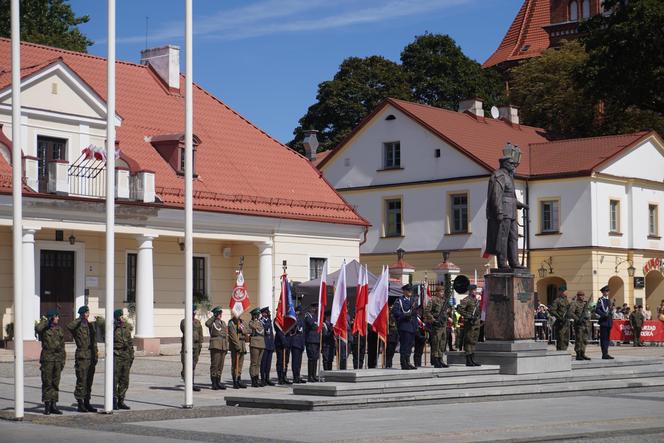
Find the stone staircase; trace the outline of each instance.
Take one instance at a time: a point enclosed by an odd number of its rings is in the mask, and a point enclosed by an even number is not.
[[[298,410],[325,410],[396,406],[417,404],[474,402],[510,398],[538,398],[581,395],[594,393],[648,390],[664,390],[664,358],[637,358],[631,357],[611,360],[573,361],[571,371],[515,375],[500,374],[498,366],[469,367],[454,365],[446,369],[422,368],[412,371],[402,371],[398,369],[375,369],[336,371],[324,371],[325,382],[294,385],[291,393],[248,393],[244,395],[226,395],[225,400],[227,405]]]

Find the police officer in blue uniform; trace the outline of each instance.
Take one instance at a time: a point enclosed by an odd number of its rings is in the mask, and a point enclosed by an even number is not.
[[[612,327],[613,319],[613,311],[611,303],[608,297],[610,291],[609,286],[605,286],[600,289],[602,295],[598,301],[595,308],[595,312],[599,319],[600,331],[600,343],[602,354],[602,359],[613,359],[613,357],[608,354],[610,331]]]
[[[291,343],[292,365],[291,367],[293,376],[293,383],[303,384],[307,382],[300,377],[302,358],[305,349],[304,320],[302,313],[301,305],[298,305],[295,309],[297,320],[296,324],[291,331]]]
[[[416,369],[416,367],[410,363],[410,356],[413,349],[415,334],[418,326],[417,319],[417,309],[416,302],[412,297],[412,284],[402,286],[403,296],[396,300],[392,308],[392,312],[397,323],[399,335],[401,366],[402,370]]]
[[[307,382],[318,382],[319,380],[317,376],[317,366],[320,355],[320,343],[321,339],[320,335],[317,331],[318,327],[318,319],[316,318],[318,306],[318,303],[312,303],[309,307],[304,317],[305,329],[306,352],[308,361],[308,369]]]
[[[270,379],[270,375],[272,356],[275,350],[275,339],[269,307],[265,307],[260,310],[261,316],[261,321],[263,325],[264,333],[265,348],[262,357],[260,369],[260,373],[261,379],[264,385],[274,386],[275,385]]]

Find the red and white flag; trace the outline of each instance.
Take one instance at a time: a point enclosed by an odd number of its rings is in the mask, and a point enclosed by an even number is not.
[[[379,338],[385,342],[387,341],[388,325],[388,319],[389,275],[388,267],[384,267],[381,275],[375,286],[372,289],[368,296],[368,300],[366,321],[372,324],[372,329],[378,334]]]
[[[341,267],[338,278],[335,290],[331,314],[331,321],[335,335],[347,343],[347,299],[346,276],[346,263],[344,261]]]
[[[353,334],[359,333],[360,336],[366,336],[366,327],[367,323],[366,318],[366,306],[368,302],[368,270],[366,266],[360,266],[356,296],[355,315],[352,330]]]
[[[320,286],[319,290],[318,307],[318,311],[317,320],[318,324],[317,333],[321,334],[319,333],[323,330],[325,317],[324,316],[325,311],[327,302],[327,284],[326,280],[328,271],[328,264],[325,260],[322,271]]]
[[[236,280],[236,284],[233,290],[232,295],[230,299],[230,308],[237,318],[246,310],[250,307],[250,303],[248,295],[246,288],[246,284],[241,270],[236,271],[237,276]]]

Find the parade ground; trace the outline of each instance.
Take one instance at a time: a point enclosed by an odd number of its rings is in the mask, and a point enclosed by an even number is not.
[[[13,364],[5,354],[0,365],[0,428],[3,442],[48,440],[55,441],[118,441],[135,442],[206,441],[264,442],[271,441],[420,441],[570,441],[582,438],[587,441],[664,441],[664,391],[655,389],[541,398],[536,395],[518,399],[502,399],[478,402],[434,404],[307,412],[246,408],[227,405],[223,396],[255,393],[288,394],[291,387],[279,386],[240,390],[212,391],[206,376],[210,356],[204,351],[196,371],[196,380],[203,390],[194,394],[194,409],[183,410],[184,388],[180,376],[179,345],[165,346],[160,357],[137,357],[134,362],[127,399],[131,411],[115,411],[112,415],[75,413],[73,359],[69,358],[62,377],[59,406],[65,413],[61,416],[42,416],[38,362],[27,362],[25,380],[26,416],[23,422],[13,422]],[[635,358],[664,358],[664,347],[645,347],[617,346],[610,349],[616,360]],[[100,408],[103,403],[103,360],[100,360],[91,403]],[[592,359],[600,359],[598,346],[588,346]]]

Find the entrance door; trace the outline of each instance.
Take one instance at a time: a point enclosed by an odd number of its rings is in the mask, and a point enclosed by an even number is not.
[[[74,318],[75,298],[75,269],[74,262],[75,255],[74,251],[41,250],[40,261],[40,310],[43,314],[52,308],[58,309],[60,313],[60,325],[65,333],[65,337],[68,342],[72,340],[71,334],[64,326]]]
[[[47,192],[48,178],[48,162],[52,160],[64,160],[66,152],[66,140],[39,136],[37,141],[38,167],[38,174],[39,192]]]

